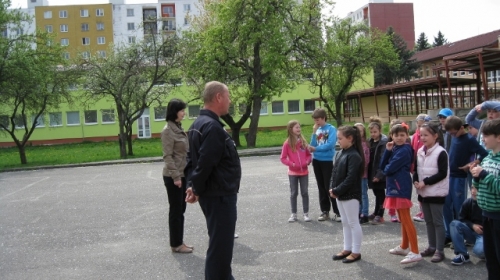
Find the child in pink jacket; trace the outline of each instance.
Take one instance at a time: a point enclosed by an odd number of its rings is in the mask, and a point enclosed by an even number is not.
[[[311,220],[308,215],[309,207],[308,184],[308,166],[311,162],[312,158],[309,149],[307,148],[308,144],[302,134],[299,122],[294,119],[287,124],[288,137],[283,144],[281,156],[281,162],[288,166],[288,173],[290,184],[291,196],[290,194],[291,210],[292,213],[287,222],[293,222],[297,221],[297,200],[299,185],[300,182],[300,189],[302,200],[304,219],[305,222],[310,222]]]

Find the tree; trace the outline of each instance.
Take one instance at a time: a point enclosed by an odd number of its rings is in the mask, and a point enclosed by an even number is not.
[[[392,46],[390,37],[372,30],[364,23],[359,23],[353,24],[350,19],[346,19],[342,20],[334,19],[331,24],[327,22],[324,27],[326,32],[324,38],[317,37],[316,41],[323,41],[314,49],[310,49],[302,53],[305,60],[309,68],[313,73],[312,85],[319,89],[319,97],[330,114],[335,119],[338,126],[342,125],[342,115],[343,104],[349,91],[356,81],[363,81],[364,77],[379,63],[383,63],[391,67],[395,67],[398,63],[397,55]],[[331,108],[333,103],[335,108]]]
[[[160,102],[168,93],[171,88],[172,81],[179,77],[178,69],[180,64],[179,38],[175,36],[165,36],[149,34],[144,41],[126,46],[111,46],[105,58],[97,55],[85,60],[81,64],[81,70],[83,74],[83,81],[86,86],[86,94],[89,100],[98,100],[102,98],[107,98],[114,102],[119,125],[120,157],[124,158],[133,155],[132,138],[132,130],[134,122],[142,115],[145,109],[155,102]]]
[[[440,30],[437,35],[437,37],[434,37],[434,40],[433,47],[441,46],[448,43],[448,41],[444,36],[444,35]]]
[[[242,106],[243,116],[236,122],[231,115],[221,117],[231,128],[233,137],[238,145],[239,132],[246,120],[250,119],[247,141],[247,147],[255,147],[261,107],[262,102],[293,88],[297,82],[298,68],[294,58],[296,43],[306,36],[303,25],[311,25],[311,19],[304,15],[306,4],[314,1],[304,1],[302,5],[295,0],[204,0],[202,4],[204,12],[193,20],[193,30],[184,35],[191,41],[191,47],[186,48],[193,50],[188,66],[189,70],[185,71],[192,79],[201,81],[218,80],[231,86],[232,92],[232,101],[247,106]],[[234,95],[235,88],[239,94]]]
[[[27,164],[25,149],[27,143],[39,122],[49,123],[45,120],[45,113],[52,109],[56,109],[62,102],[70,102],[69,84],[76,79],[75,72],[67,64],[62,55],[63,51],[62,47],[52,42],[52,37],[39,30],[32,34],[26,34],[24,30],[33,21],[30,17],[19,10],[7,10],[10,1],[0,0],[0,25],[16,35],[0,37],[0,130],[10,135],[19,150],[21,164]],[[57,116],[53,115],[48,121],[57,121]]]
[[[416,42],[415,47],[415,51],[420,51],[431,48],[431,46],[428,41],[427,37],[423,31],[419,36]]]
[[[420,63],[416,62],[417,61],[411,59],[414,53],[412,50],[408,50],[407,45],[403,38],[399,34],[395,33],[392,27],[389,27],[386,33],[391,39],[394,50],[397,54],[399,59],[399,64],[391,67],[386,64],[382,63],[377,64],[374,70],[375,82],[375,86],[388,85],[392,84],[401,79],[408,81],[413,77],[417,77],[416,71],[420,68]]]

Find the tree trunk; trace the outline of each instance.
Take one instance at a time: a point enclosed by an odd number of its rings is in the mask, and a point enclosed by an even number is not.
[[[257,136],[258,125],[262,103],[262,98],[259,96],[254,96],[253,98],[253,102],[252,115],[250,118],[250,122],[247,139],[247,146],[248,148],[252,148],[256,147],[256,134]]]
[[[22,164],[27,164],[27,159],[25,149],[25,145],[22,145],[18,144],[17,147],[18,147],[21,163]]]
[[[128,150],[128,154],[129,156],[133,156],[134,154],[133,155],[132,140],[132,129],[133,128],[129,127],[127,129],[127,138]]]
[[[236,146],[237,147],[241,147],[241,143],[239,137],[241,129],[241,127],[233,126],[235,127],[231,127],[231,135]]]
[[[120,142],[119,140],[120,148],[120,158],[125,159],[127,158],[126,148],[127,138],[124,127],[124,122],[123,120],[119,120],[119,136]]]
[[[337,123],[337,127],[339,127],[342,125],[343,121],[342,116],[343,116],[342,111],[342,107],[343,103],[342,99],[337,99],[336,97],[335,103],[335,107],[336,113],[334,117],[335,117]]]

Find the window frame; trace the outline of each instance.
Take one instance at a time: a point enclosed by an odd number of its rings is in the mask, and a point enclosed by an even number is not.
[[[305,99],[303,100],[303,104],[304,108],[303,106],[304,113],[312,113],[314,110],[316,106],[316,101],[312,99]],[[307,110],[307,109],[306,102],[313,102],[313,109],[311,110]],[[307,104],[307,105],[311,105],[309,104]]]
[[[60,24],[60,32],[68,32],[69,28],[67,24]]]
[[[96,23],[96,28],[99,32],[100,31],[104,30],[104,24],[103,22],[100,22]]]
[[[62,113],[63,112],[50,112],[49,115],[49,127],[61,127],[63,126]],[[59,120],[56,124],[52,124],[55,119],[52,117],[57,114],[59,116]]]
[[[135,31],[135,23],[133,22],[128,22],[127,25],[127,30],[130,31]]]
[[[89,10],[87,9],[80,9],[80,17],[89,17]]]
[[[89,30],[89,24],[87,23],[81,23],[81,31],[84,32],[88,32]],[[85,27],[87,28],[84,28]]]
[[[100,50],[97,52],[100,58],[106,58],[107,54],[105,50]]]
[[[288,114],[297,114],[301,113],[300,102],[300,100],[288,100],[287,102],[287,106]],[[291,111],[290,109],[291,105],[290,107],[290,102],[297,102],[297,104],[298,110],[296,111]]]
[[[158,107],[154,107],[154,120],[157,121],[165,121],[166,117],[166,114],[167,106],[156,106]],[[158,118],[159,117],[161,118]]]
[[[68,18],[68,11],[66,10],[60,10],[59,13],[59,18]]]
[[[126,14],[127,12],[127,17],[134,17],[134,12],[135,14],[134,9],[127,9]],[[132,11],[131,12],[131,13],[128,12]]]
[[[97,38],[97,44],[100,45],[104,45],[106,43],[105,36],[100,36],[98,37]],[[102,39],[102,42],[100,42],[100,39]]]
[[[261,103],[261,107],[259,115],[269,115],[268,104],[268,102],[266,101],[262,101]]]
[[[69,46],[69,38],[61,38],[60,45],[63,46]],[[66,42],[66,44],[62,43],[65,42]]]
[[[82,45],[88,46],[89,44],[90,46],[90,37],[83,37],[82,40]]]
[[[102,8],[97,8],[96,11],[96,17],[103,17],[104,15],[104,9]]]
[[[33,124],[35,124],[35,129],[36,128],[40,128],[45,127],[45,123],[44,114],[40,115],[36,120],[41,120],[41,124],[38,124],[38,121],[36,125],[35,123],[35,120],[36,115],[32,115],[31,118],[32,125]]]
[[[191,119],[196,119],[199,115],[201,109],[201,105],[195,104],[197,105],[188,105],[188,118]],[[196,107],[198,111],[196,115],[193,115],[192,112],[192,108],[193,108],[193,111]]]
[[[134,44],[136,41],[136,37],[134,36],[128,36],[128,43],[130,44]]]
[[[284,101],[282,100],[276,100],[271,102],[271,114],[274,115],[283,115],[285,112]],[[281,110],[283,111],[279,112],[274,112],[274,106],[275,104],[278,105],[276,104],[281,103]]]
[[[81,112],[77,111],[67,111],[66,114],[66,125],[69,126],[79,126],[81,123],[80,115],[79,113]],[[70,117],[68,116],[72,113],[76,113],[78,118],[76,119],[78,119],[78,123],[70,123],[69,120],[70,122]]]
[[[53,33],[53,26],[51,25],[45,25],[45,31],[48,33]]]
[[[98,123],[98,121],[97,110],[85,110],[84,113],[84,124],[87,125],[97,125]],[[95,122],[87,122],[87,119],[88,113],[93,113],[91,112],[95,112]]]
[[[116,123],[115,110],[113,109],[101,109],[101,124],[112,124]],[[105,116],[110,117],[108,116],[112,116],[113,117],[109,119],[111,120],[105,120]]]
[[[44,11],[44,19],[51,19],[52,17],[52,11],[50,10],[46,11]]]

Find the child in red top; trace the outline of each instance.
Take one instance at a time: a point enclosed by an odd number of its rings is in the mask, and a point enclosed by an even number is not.
[[[297,200],[299,184],[300,182],[300,189],[302,200],[304,219],[305,222],[310,222],[311,220],[308,215],[309,206],[308,185],[308,166],[311,162],[312,158],[306,141],[301,132],[301,128],[299,122],[295,120],[291,120],[287,125],[288,137],[283,144],[281,156],[281,162],[288,166],[288,173],[290,184],[290,189],[291,193],[290,197],[291,207],[291,215],[288,222],[293,222],[297,221]]]

